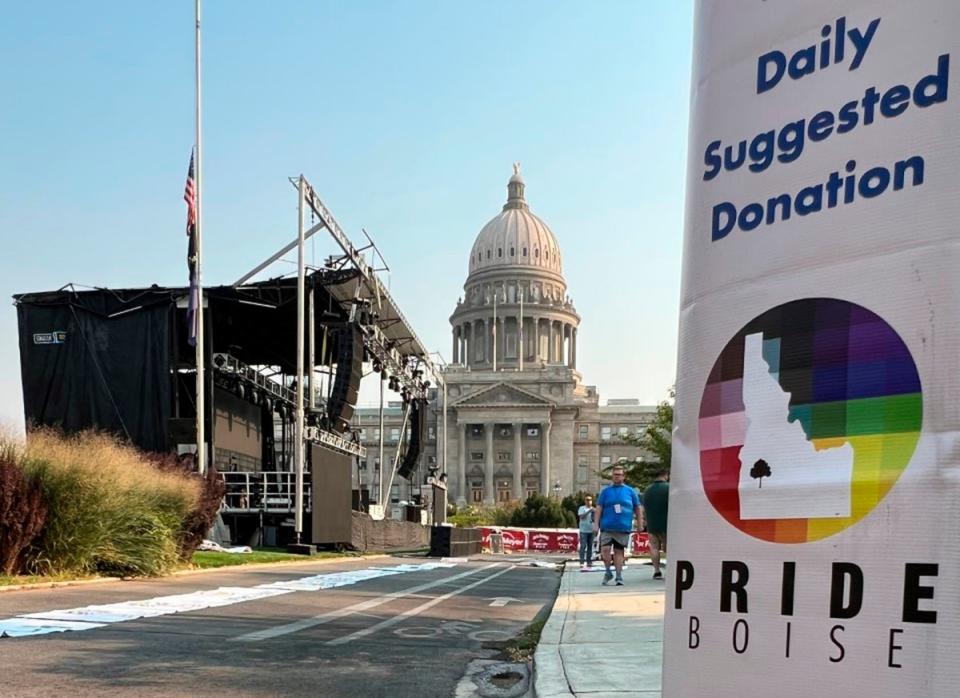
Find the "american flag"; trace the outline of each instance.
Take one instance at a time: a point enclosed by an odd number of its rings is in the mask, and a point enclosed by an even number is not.
[[[184,199],[187,204],[187,216],[186,233],[188,237],[188,253],[187,257],[189,274],[189,295],[187,315],[188,329],[188,341],[191,346],[195,346],[199,329],[199,319],[197,311],[199,304],[199,289],[197,277],[196,227],[197,217],[194,159],[194,154],[192,151],[184,193]]]

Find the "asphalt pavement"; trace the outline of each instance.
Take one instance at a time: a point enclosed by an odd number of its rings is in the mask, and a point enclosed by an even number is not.
[[[488,644],[514,637],[543,609],[553,603],[560,576],[554,569],[529,565],[529,561],[486,557],[444,568],[414,571],[369,579],[334,588],[294,592],[205,609],[113,623],[91,629],[35,636],[0,638],[4,669],[0,683],[0,696],[171,696],[200,694],[210,696],[450,696],[472,660],[496,655]],[[403,558],[308,563],[248,569],[232,568],[192,576],[136,581],[123,581],[50,589],[0,593],[0,619],[103,604],[154,599],[227,587],[241,589],[307,577],[430,561],[425,558]]]

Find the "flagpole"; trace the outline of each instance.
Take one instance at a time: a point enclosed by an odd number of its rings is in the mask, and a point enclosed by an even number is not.
[[[298,182],[298,271],[297,282],[296,369],[295,439],[294,444],[295,470],[295,502],[294,507],[295,543],[300,545],[303,526],[303,507],[304,459],[304,379],[305,299],[304,225],[305,199],[305,179],[301,173]]]
[[[201,0],[195,0],[195,59],[196,117],[195,202],[196,213],[195,230],[196,278],[198,301],[196,311],[197,317],[196,362],[197,462],[199,473],[205,475],[207,468],[207,459],[205,425],[205,392],[204,311],[201,268],[202,252],[201,232],[202,228],[202,154],[201,119]]]

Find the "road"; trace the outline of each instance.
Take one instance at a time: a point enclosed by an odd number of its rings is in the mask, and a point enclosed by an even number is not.
[[[554,599],[560,576],[552,569],[530,566],[528,561],[500,557],[462,562],[447,568],[410,571],[313,591],[286,591],[280,595],[199,610],[117,622],[82,631],[0,639],[4,670],[0,682],[0,694],[7,696],[177,696],[450,696],[471,660],[495,655],[483,643],[513,637]],[[427,563],[428,559],[403,557],[221,570],[202,574],[154,580],[114,582],[63,588],[0,593],[0,621],[25,614],[47,615],[55,610],[158,598],[228,587],[243,589],[319,575],[331,575],[373,568]]]

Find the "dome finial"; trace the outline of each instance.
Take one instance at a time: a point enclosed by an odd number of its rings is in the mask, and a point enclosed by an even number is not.
[[[529,208],[524,198],[524,192],[525,184],[523,179],[520,174],[520,161],[513,162],[513,174],[508,183],[508,202],[503,206],[504,210],[511,209],[528,209]]]

